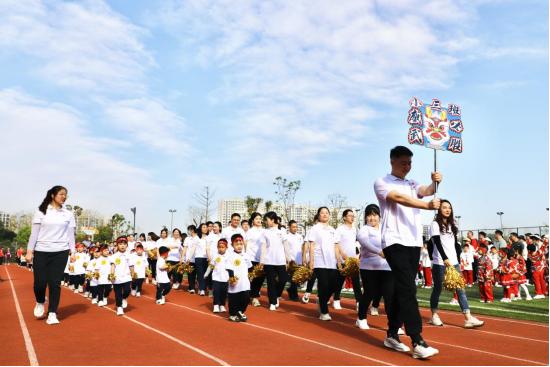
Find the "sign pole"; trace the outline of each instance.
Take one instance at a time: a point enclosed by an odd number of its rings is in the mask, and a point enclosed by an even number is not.
[[[437,172],[437,149],[433,149],[434,153],[434,172]],[[438,183],[439,182],[435,182],[435,189],[434,198],[436,198],[437,197]]]

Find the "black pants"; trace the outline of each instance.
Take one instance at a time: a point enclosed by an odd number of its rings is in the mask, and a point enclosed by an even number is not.
[[[171,271],[169,275],[172,279],[174,283],[181,283],[183,278],[183,275],[179,273],[178,273],[175,269]],[[166,261],[167,264],[172,266],[175,265],[179,264],[179,262],[177,261]]]
[[[151,270],[152,278],[155,279],[156,279],[156,267],[157,261],[156,259],[152,259],[148,258],[148,262],[150,270]]]
[[[131,289],[131,283],[129,280],[128,282],[119,284],[115,284],[113,285],[114,289],[116,305],[118,307],[122,307],[122,303],[123,299],[127,299],[129,297]]]
[[[189,291],[193,290],[194,291],[196,286],[197,268],[196,270],[195,263],[190,263],[191,266],[193,266],[193,271],[187,274],[188,278],[188,289]]]
[[[363,284],[364,290],[359,306],[358,315],[358,319],[362,320],[367,318],[367,310],[376,295],[382,295],[384,299],[386,313],[388,317],[388,326],[390,329],[389,321],[390,319],[395,320],[392,314],[391,316],[393,297],[394,283],[394,279],[392,271],[376,270],[365,270],[361,269],[360,273]],[[398,329],[401,325],[397,325]]]
[[[208,265],[208,259],[206,258],[195,258],[195,267],[197,279],[198,281],[199,291],[205,291],[206,289],[206,279],[204,279],[204,275],[207,269]]]
[[[98,298],[98,286],[91,286],[91,285],[86,289],[88,289],[91,294],[92,298],[93,299]]]
[[[287,279],[290,284],[287,289],[287,292],[290,300],[295,301],[299,300],[298,295],[298,284],[292,282],[292,278],[288,272],[287,273]]]
[[[528,281],[529,279],[530,284],[534,284],[532,268],[532,263],[531,259],[528,258],[526,261],[526,277]]]
[[[474,258],[472,265],[473,269],[473,281],[476,282],[477,282],[477,276],[479,263],[477,258]]]
[[[110,284],[99,284],[97,288],[97,297],[99,302],[104,300],[104,298],[107,299],[112,289],[112,285]]]
[[[312,277],[307,281],[306,289],[306,293],[311,293],[313,289],[314,284],[317,279],[316,273],[313,273]]]
[[[260,296],[260,291],[265,280],[265,274],[264,276],[256,278],[254,278],[251,282],[251,287],[250,296],[253,298],[259,298]],[[249,269],[252,270],[254,266],[258,265],[258,262],[252,261],[253,267]]]
[[[359,302],[361,300],[362,296],[361,286],[359,274],[355,275],[357,276],[351,278],[352,282],[354,295],[356,302]],[[346,279],[338,270],[337,277],[337,281],[335,293],[333,299],[336,300],[340,300],[340,297],[342,289]]]
[[[406,332],[416,344],[421,340],[422,322],[417,302],[415,277],[418,267],[421,247],[410,247],[396,244],[386,247],[383,251],[386,259],[392,271],[394,279],[394,296],[391,310],[388,314],[390,327],[388,333],[396,336],[400,324],[404,323]]]
[[[337,269],[315,268],[314,270],[317,278],[318,301],[319,303],[320,311],[323,315],[328,313],[328,302],[331,297],[334,293],[336,289],[337,277],[338,271]]]
[[[285,286],[287,278],[287,273],[285,265],[264,265],[264,270],[266,274],[267,281],[268,295],[270,305],[275,305],[277,302],[277,298],[281,296]]]
[[[48,312],[56,313],[59,305],[61,288],[60,285],[69,254],[68,250],[64,251],[54,252],[48,252],[34,251],[34,288],[35,298],[37,303],[45,303],[46,287],[49,287],[49,299]]]
[[[131,287],[131,289],[141,293],[143,284],[145,279],[146,278],[140,278],[132,280]]]
[[[222,305],[224,306],[226,302],[228,289],[228,282],[222,282],[214,281],[212,282],[213,290],[213,305]]]
[[[157,283],[156,298],[156,300],[160,300],[163,296],[165,296],[171,291],[171,287],[170,283]]]
[[[249,291],[243,291],[236,293],[228,293],[228,298],[229,312],[230,316],[237,316],[239,311],[243,313],[246,312],[247,307],[250,299],[249,295]]]
[[[85,275],[83,274],[80,274],[76,275],[71,275],[70,278],[70,284],[74,286],[76,288],[83,285],[85,281]]]
[[[373,297],[371,305],[373,306],[371,307],[377,308],[379,307],[382,296],[382,294],[380,293],[375,293]]]

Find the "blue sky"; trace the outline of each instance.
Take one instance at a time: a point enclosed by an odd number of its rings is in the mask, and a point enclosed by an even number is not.
[[[326,204],[328,194],[341,193],[353,207],[374,201],[372,182],[389,171],[388,152],[394,145],[406,145],[406,115],[409,98],[414,95],[426,101],[436,98],[463,106],[464,154],[439,153],[439,167],[445,178],[439,195],[451,200],[464,228],[495,228],[499,223],[496,211],[504,211],[504,225],[540,225],[548,222],[548,53],[548,3],[543,1],[415,1],[308,1],[98,1],[67,2],[7,0],[0,3],[0,146],[4,154],[0,209],[11,212],[34,209],[50,186],[60,183],[69,187],[70,201],[108,215],[118,211],[130,217],[129,207],[138,207],[138,230],[154,230],[169,222],[168,208],[177,208],[176,225],[183,227],[188,220],[188,207],[194,205],[193,194],[206,184],[216,189],[216,199],[254,195],[274,200],[272,180],[279,175],[303,181],[295,201],[315,205]],[[413,146],[415,157],[410,177],[427,183],[433,164],[431,150]]]

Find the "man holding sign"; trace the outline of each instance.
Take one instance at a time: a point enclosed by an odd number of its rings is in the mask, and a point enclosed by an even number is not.
[[[442,181],[442,175],[436,171],[431,174],[432,184],[425,186],[420,186],[417,182],[406,179],[412,165],[412,151],[405,146],[397,146],[390,151],[390,158],[392,170],[390,174],[376,180],[374,189],[379,202],[382,219],[381,225],[383,253],[394,275],[394,302],[392,302],[391,310],[387,310],[389,328],[384,343],[386,347],[403,352],[409,352],[409,348],[398,339],[398,328],[404,323],[407,335],[411,337],[413,348],[413,358],[425,359],[437,354],[438,350],[428,346],[421,336],[422,328],[422,322],[416,297],[416,289],[415,278],[418,267],[421,249],[423,242],[423,229],[421,219],[420,209],[429,210],[437,210],[440,205],[440,200],[435,198],[430,201],[422,201],[423,197],[435,195],[436,189],[436,184]]]

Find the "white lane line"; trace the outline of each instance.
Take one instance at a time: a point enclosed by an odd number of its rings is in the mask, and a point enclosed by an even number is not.
[[[210,359],[223,366],[231,366],[230,364],[221,359],[216,357],[201,349],[193,346],[175,337],[153,327],[139,321],[124,314],[122,317],[136,324],[167,338],[172,341],[194,351],[199,354],[200,354],[209,359]],[[116,311],[106,307],[97,307],[109,311],[116,314]],[[88,299],[79,293],[78,295],[82,297],[87,300]]]
[[[393,366],[393,364],[353,352],[343,349],[335,347],[334,346],[306,338],[297,336],[274,329],[268,328],[247,322],[241,324],[246,326],[253,327],[279,334],[289,337],[321,346],[330,349],[358,357],[367,360],[389,366]],[[201,314],[221,319],[221,317],[210,313],[194,309],[186,306],[171,302],[165,302],[168,304]],[[154,300],[154,298],[146,296],[142,296],[142,298],[146,298]]]
[[[24,320],[23,316],[18,299],[11,277],[8,270],[6,266],[4,266],[9,280],[19,321],[22,332],[24,338],[25,346],[29,360],[31,366],[39,366],[38,360],[36,354],[28,329]]]

